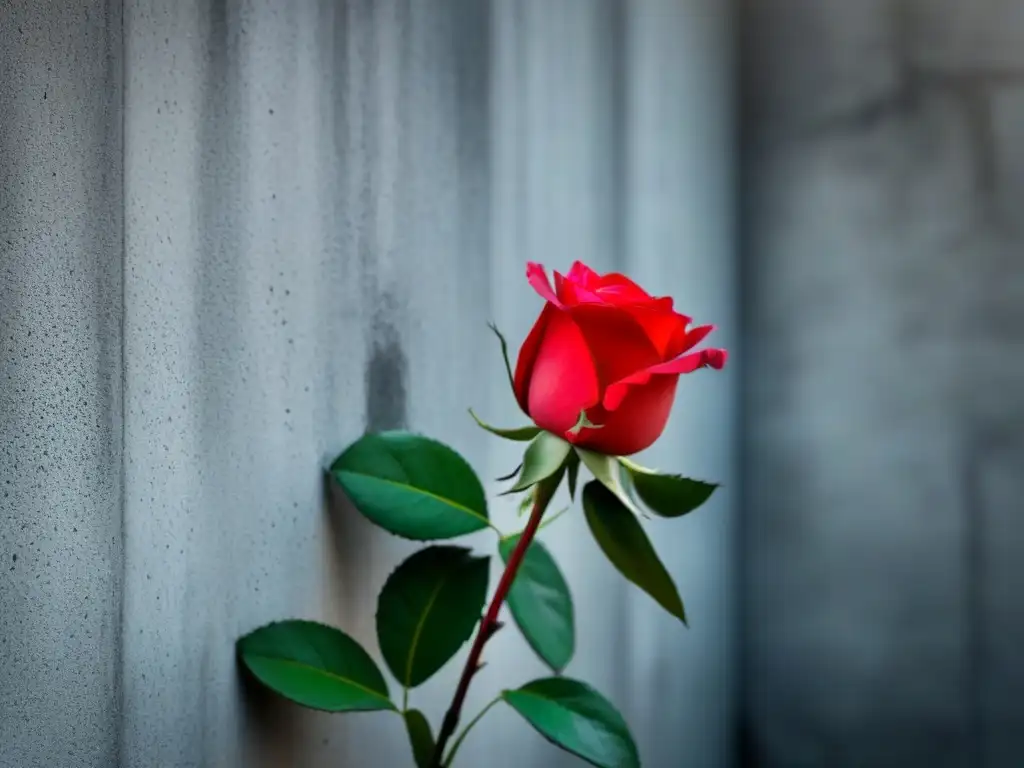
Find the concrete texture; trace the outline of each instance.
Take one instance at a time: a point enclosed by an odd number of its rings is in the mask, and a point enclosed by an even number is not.
[[[745,97],[744,276],[748,361],[746,382],[745,653],[746,707],[744,724],[750,764],[791,768],[807,766],[1016,766],[1023,763],[1020,662],[1009,648],[1019,648],[1024,632],[1019,606],[1024,570],[1014,555],[1024,532],[1019,518],[1024,452],[1024,234],[1019,217],[1024,137],[1024,3],[792,1],[744,4]]]
[[[118,4],[42,2],[4,5],[0,15],[0,573],[0,765],[13,767],[50,765],[109,766],[117,763],[120,701],[120,634],[122,538],[121,259],[122,248],[120,10]]]
[[[446,440],[467,454],[487,479],[510,471],[518,451],[479,432],[464,411],[470,404],[499,424],[519,421],[486,321],[494,320],[518,345],[540,307],[522,276],[527,258],[563,268],[580,257],[600,268],[619,267],[676,298],[684,311],[721,326],[719,343],[734,345],[728,19],[718,2],[520,2],[271,2],[127,0],[123,10],[94,0],[75,7],[15,1],[0,10],[3,118],[0,151],[5,196],[0,206],[3,469],[14,490],[0,500],[0,559],[19,554],[13,579],[0,582],[3,622],[0,766],[327,766],[373,768],[411,764],[399,719],[382,715],[312,716],[240,685],[232,652],[235,637],[274,617],[297,616],[333,621],[373,647],[373,605],[382,581],[409,548],[326,500],[320,469],[365,428],[410,427]],[[635,728],[648,768],[730,764],[733,709],[732,494],[728,489],[694,517],[657,527],[657,541],[684,594],[693,628],[687,632],[611,571],[575,514],[544,533],[575,590],[581,641],[570,673],[592,682],[620,705]],[[735,485],[731,458],[733,370],[688,377],[667,435],[647,461]],[[466,766],[575,766],[509,712],[497,709],[462,748]],[[468,708],[543,670],[513,629],[497,636]],[[452,664],[412,697],[438,723],[459,670]],[[31,530],[44,518],[59,525],[44,547]],[[39,102],[38,85],[60,81],[61,99]],[[495,515],[505,530],[516,525],[512,507],[495,502]],[[56,319],[60,339],[34,341]],[[98,606],[76,615],[85,592]]]

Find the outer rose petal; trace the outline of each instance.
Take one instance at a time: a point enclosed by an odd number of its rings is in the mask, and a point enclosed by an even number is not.
[[[603,304],[585,303],[570,307],[567,311],[581,331],[596,367],[601,386],[606,386],[636,372],[661,362],[663,358],[648,337],[644,329],[630,314],[621,308]]]
[[[583,335],[568,314],[549,307],[551,313],[540,339],[539,346],[528,378],[527,411],[537,426],[560,435],[576,424],[580,411],[593,407],[600,401],[600,394],[596,369]]]
[[[646,386],[653,378],[657,379],[671,377],[675,379],[682,374],[689,373],[706,366],[719,370],[723,367],[728,356],[725,349],[706,349],[655,365],[626,377],[607,387],[602,400],[603,407],[609,411],[615,411],[620,408],[629,395],[631,388]]]
[[[584,429],[576,436],[568,436],[576,445],[610,455],[624,456],[634,454],[652,445],[661,435],[667,423],[676,392],[678,376],[655,376],[645,385],[628,388],[628,395],[620,404],[618,409],[610,412],[599,406],[587,411],[588,418],[594,423],[604,425],[601,429]]]
[[[546,329],[553,314],[560,311],[550,304],[545,304],[544,308],[522,345],[519,351],[513,379],[513,388],[517,401],[524,413],[528,413],[528,390],[535,361]]]
[[[674,358],[694,347],[710,333],[716,326],[710,325],[696,327],[689,330],[683,328],[674,335],[668,346],[668,354],[666,359]]]

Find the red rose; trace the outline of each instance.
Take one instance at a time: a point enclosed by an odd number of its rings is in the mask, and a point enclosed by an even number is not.
[[[654,298],[622,274],[599,275],[578,260],[564,277],[556,271],[554,291],[541,264],[527,263],[527,280],[547,303],[520,350],[514,377],[514,389],[519,404],[540,428],[563,436],[576,445],[610,455],[631,455],[649,446],[662,434],[672,405],[679,375],[707,366],[721,370],[728,354],[722,348],[688,352],[713,330],[713,325],[687,328],[691,319],[674,311],[671,297]],[[600,428],[585,427],[574,434],[569,431],[578,423],[583,410],[589,422]]]

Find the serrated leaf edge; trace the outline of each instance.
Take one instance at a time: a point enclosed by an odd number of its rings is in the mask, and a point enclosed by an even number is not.
[[[592,765],[600,765],[570,748],[546,734],[529,719],[517,711],[517,713],[540,735],[546,740],[560,749],[579,758]],[[570,712],[574,712],[571,709],[548,697],[542,696],[532,692],[520,689],[506,689],[502,691],[501,698],[514,709],[516,709],[514,705],[508,701],[507,694],[512,693],[546,702],[555,704]],[[635,740],[631,733],[630,739],[636,749]]]

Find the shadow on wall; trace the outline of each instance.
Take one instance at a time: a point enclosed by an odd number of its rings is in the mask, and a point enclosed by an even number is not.
[[[389,310],[394,308],[393,298],[384,291],[376,303],[369,339],[368,359],[365,370],[365,394],[366,432],[375,432],[407,428],[407,359],[401,343],[398,331],[391,322]],[[357,606],[361,582],[370,571],[368,558],[373,550],[370,536],[372,529],[328,477],[328,486],[325,490],[325,497],[328,501],[329,526],[337,549],[342,589],[346,606]]]
[[[263,761],[279,759],[283,764],[301,752],[303,741],[310,738],[310,718],[328,720],[326,732],[343,739],[347,728],[357,727],[358,720],[349,715],[344,718],[305,711],[253,681],[250,675],[240,668],[241,687],[240,691],[251,742],[246,748]],[[407,420],[407,360],[396,329],[390,322],[388,310],[395,303],[385,292],[378,302],[369,339],[369,352],[365,372],[365,395],[366,431],[380,431],[405,428]],[[354,508],[326,471],[322,477],[323,511],[326,517],[326,528],[336,555],[331,560],[336,571],[331,575],[339,586],[340,605],[335,607],[343,617],[364,612],[366,574],[372,572],[370,560],[373,551],[373,528]],[[352,617],[364,622],[372,613]]]

